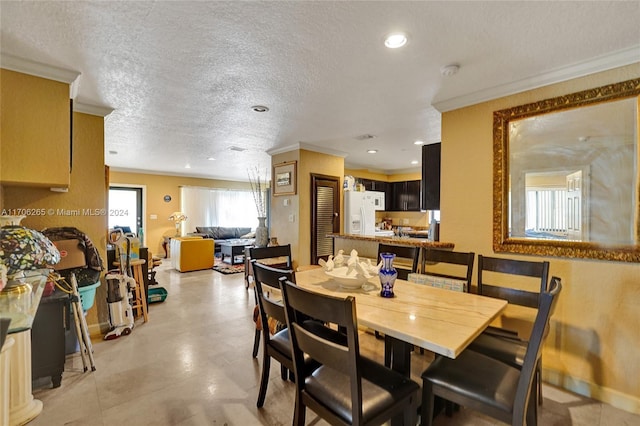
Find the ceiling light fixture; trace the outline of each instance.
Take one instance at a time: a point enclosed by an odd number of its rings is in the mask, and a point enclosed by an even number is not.
[[[369,149],[371,150],[367,150],[367,153],[372,154],[374,154],[378,152],[378,151],[374,149]]]
[[[452,65],[443,66],[440,71],[442,76],[452,76],[456,74],[459,70],[460,66],[456,64],[450,64]]]
[[[385,39],[384,43],[386,47],[392,49],[399,48],[405,45],[408,41],[407,36],[403,33],[393,33],[388,35]]]
[[[186,169],[190,169],[191,168],[190,164],[187,163],[185,166]]]
[[[255,105],[250,108],[255,112],[260,112],[258,113],[268,112],[269,110],[269,108],[265,106],[261,105]]]
[[[411,161],[412,166],[413,165],[416,165],[420,163],[416,160],[415,160]]]
[[[214,157],[208,157],[207,160],[212,161],[216,160],[215,159]]]
[[[414,143],[414,145],[423,145],[424,143],[424,142],[420,140],[416,140]]]

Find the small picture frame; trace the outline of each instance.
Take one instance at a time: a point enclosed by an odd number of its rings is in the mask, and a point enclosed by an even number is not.
[[[277,196],[282,195],[296,195],[296,160],[275,165],[273,169],[272,180],[273,195]]]

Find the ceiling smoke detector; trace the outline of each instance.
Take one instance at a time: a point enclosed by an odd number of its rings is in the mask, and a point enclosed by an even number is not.
[[[372,139],[376,137],[375,135],[368,134],[364,134],[355,137],[356,140],[368,140]]]
[[[452,76],[456,74],[459,70],[460,66],[456,64],[450,64],[452,65],[448,65],[441,68],[441,75],[446,76]]]
[[[269,110],[269,108],[265,106],[261,105],[255,105],[250,108],[255,112],[260,112],[258,113],[268,112]]]

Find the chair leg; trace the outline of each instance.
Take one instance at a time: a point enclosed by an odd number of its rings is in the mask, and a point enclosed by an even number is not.
[[[432,385],[427,381],[423,381],[422,397],[421,420],[421,426],[432,426],[433,421],[434,409],[434,403],[435,397],[433,393]]]
[[[288,372],[285,366],[281,365],[281,378],[286,381],[288,378]]]
[[[297,399],[295,404],[294,413],[293,425],[296,426],[304,426],[305,424],[306,411],[306,407],[302,405],[301,400]]]
[[[266,349],[264,352],[262,372],[260,385],[258,398],[257,403],[257,407],[260,408],[263,406],[266,394],[269,378],[270,363],[271,357],[268,355]]]
[[[529,426],[537,426],[537,418],[538,400],[537,402],[538,391],[535,387],[535,382],[533,387],[531,387],[529,403],[526,410],[526,424]]]
[[[254,358],[256,358],[258,353],[260,341],[261,339],[261,331],[257,329],[256,328],[254,338],[254,342],[252,356]]]
[[[542,405],[543,403],[542,388],[541,365],[541,358],[540,358],[536,367],[535,378],[535,383],[537,388],[538,396],[538,405]]]

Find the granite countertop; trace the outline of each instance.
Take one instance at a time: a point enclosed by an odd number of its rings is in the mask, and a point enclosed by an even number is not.
[[[358,235],[346,234],[332,233],[327,235],[327,237],[357,240],[364,241],[383,242],[387,243],[405,245],[409,246],[428,247],[447,249],[453,249],[456,244],[449,242],[435,241],[431,241],[425,238],[399,237],[364,236]]]

